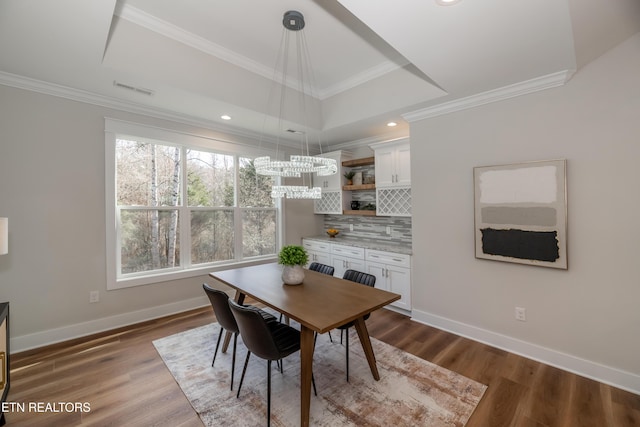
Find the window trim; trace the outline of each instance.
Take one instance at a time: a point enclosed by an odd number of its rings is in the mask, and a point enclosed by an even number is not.
[[[116,200],[116,139],[126,137],[145,142],[175,145],[194,149],[213,150],[218,153],[233,155],[236,163],[235,172],[237,181],[239,172],[238,157],[254,157],[274,154],[268,150],[205,136],[124,121],[105,117],[105,226],[107,291],[176,280],[205,275],[211,272],[226,269],[232,266],[245,266],[261,264],[277,260],[277,253],[282,244],[284,229],[283,225],[284,219],[283,205],[281,200],[276,201],[276,255],[258,256],[240,260],[219,261],[185,268],[179,267],[127,275],[127,277],[118,277],[120,253],[118,230],[118,220]],[[235,239],[235,254],[242,254],[242,239]],[[185,212],[189,210],[185,199],[182,206],[177,207],[178,211]],[[234,205],[235,218],[243,208]],[[188,227],[181,222],[181,232]]]

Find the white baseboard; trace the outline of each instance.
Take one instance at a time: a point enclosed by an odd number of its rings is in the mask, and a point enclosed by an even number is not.
[[[44,331],[10,338],[11,353],[15,353],[65,341],[138,323],[190,310],[209,305],[210,303],[206,296],[195,298],[136,311],[112,316]]]
[[[422,311],[413,308],[412,313],[412,320],[467,338],[549,365],[640,395],[640,375],[607,366],[541,346],[467,324]]]

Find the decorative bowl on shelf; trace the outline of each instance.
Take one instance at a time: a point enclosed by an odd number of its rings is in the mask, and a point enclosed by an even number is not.
[[[339,234],[339,230],[331,228],[326,231],[330,238],[335,238],[335,236]]]

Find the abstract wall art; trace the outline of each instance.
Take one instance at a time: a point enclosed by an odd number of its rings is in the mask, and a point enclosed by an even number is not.
[[[550,160],[495,166],[474,167],[475,221],[475,254],[477,258],[564,269],[568,269],[567,258],[566,231],[567,227],[566,186],[566,160]]]

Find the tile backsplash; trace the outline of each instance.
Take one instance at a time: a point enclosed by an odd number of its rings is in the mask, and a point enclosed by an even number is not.
[[[375,217],[351,215],[325,215],[324,222],[325,230],[329,228],[335,228],[340,230],[340,235],[346,238],[355,238],[372,242],[382,242],[411,248],[412,244],[412,226],[410,217]],[[353,231],[350,231],[350,225],[353,225]],[[386,233],[389,226],[390,234]]]

